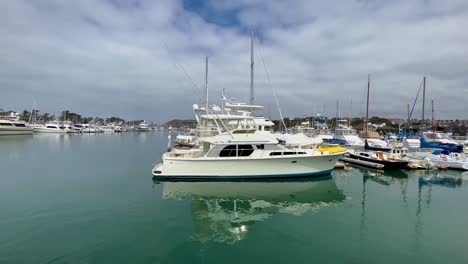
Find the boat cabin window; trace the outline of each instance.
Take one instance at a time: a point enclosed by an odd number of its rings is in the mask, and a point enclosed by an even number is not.
[[[306,154],[306,152],[290,152],[286,151],[284,152],[272,152],[268,155],[273,156],[289,155],[293,155]]]
[[[10,123],[0,123],[1,126],[12,126],[12,124]]]
[[[245,157],[249,156],[253,153],[254,149],[253,149],[252,145],[238,145],[238,156],[241,157]]]
[[[16,127],[26,127],[26,125],[24,124],[15,124]]]
[[[56,129],[56,127],[54,126],[47,126],[47,128],[52,128]]]
[[[265,145],[263,144],[258,144],[260,145],[256,145],[256,148],[260,150],[264,150],[265,149]]]
[[[236,153],[237,149],[236,150],[236,145],[228,145],[221,150],[219,154],[219,157],[236,157]]]
[[[219,157],[245,157],[249,156],[253,153],[254,149],[252,145],[228,145],[221,150],[219,154]]]

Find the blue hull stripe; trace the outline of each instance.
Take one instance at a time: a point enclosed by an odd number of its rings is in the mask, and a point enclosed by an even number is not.
[[[183,175],[154,175],[153,179],[276,179],[295,178],[315,176],[321,176],[329,174],[334,170],[332,169],[329,170],[314,172],[299,173],[291,174],[279,174],[257,175],[232,175],[234,176],[226,175],[221,176],[213,175],[215,176],[199,175],[201,176]]]

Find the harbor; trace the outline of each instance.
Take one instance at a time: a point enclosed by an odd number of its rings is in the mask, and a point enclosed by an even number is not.
[[[2,163],[0,194],[2,202],[0,252],[0,263],[64,263],[95,262],[185,263],[188,258],[193,263],[216,263],[222,255],[227,263],[240,262],[299,262],[308,261],[312,256],[319,262],[345,262],[350,259],[363,263],[412,262],[441,263],[449,256],[453,263],[463,263],[467,257],[465,250],[468,234],[464,226],[468,219],[464,201],[468,194],[468,172],[453,170],[432,171],[420,170],[382,171],[360,167],[347,166],[347,170],[335,170],[325,177],[290,180],[268,180],[200,182],[159,181],[151,179],[151,164],[166,151],[168,132],[151,133],[85,134],[35,134],[31,136],[6,136],[1,138],[0,159],[8,162]],[[246,254],[247,247],[256,249],[250,254]],[[392,259],[382,259],[382,254],[391,255]]]
[[[468,27],[468,2],[459,0],[437,1],[285,1],[101,0],[89,1],[24,0],[0,2],[0,264],[184,263],[342,263],[465,264],[468,259],[468,207],[468,128],[467,100],[468,45],[463,29]]]

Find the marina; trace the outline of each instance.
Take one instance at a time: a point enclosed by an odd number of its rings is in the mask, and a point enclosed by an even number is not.
[[[55,134],[39,133],[28,136],[4,136],[0,138],[0,159],[7,162],[2,163],[0,194],[3,212],[0,216],[0,263],[90,262],[121,263],[129,262],[152,263],[158,262],[171,263],[217,263],[222,255],[227,263],[282,262],[308,262],[312,256],[319,262],[345,262],[350,259],[360,263],[410,263],[415,262],[442,263],[449,255],[453,263],[465,263],[468,230],[463,227],[468,220],[464,202],[468,196],[468,173],[456,170],[418,171],[407,170],[387,171],[348,166],[346,170],[336,170],[324,177],[305,178],[296,180],[204,181],[190,182],[151,180],[151,164],[166,151],[168,132],[148,133]],[[245,254],[247,248],[255,248],[254,255]],[[391,255],[391,260],[382,259],[382,254]]]
[[[0,264],[123,263],[237,263],[339,263],[468,264],[468,118],[466,109],[468,49],[464,28],[468,27],[468,1],[331,1],[275,1],[107,0],[89,1],[24,0],[0,2],[0,189]]]

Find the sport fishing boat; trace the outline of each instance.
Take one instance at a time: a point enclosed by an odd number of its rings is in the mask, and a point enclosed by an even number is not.
[[[12,113],[8,116],[6,116],[0,117],[0,135],[29,135],[33,133],[33,128],[28,126],[27,125],[26,123],[20,120],[18,115],[13,113]]]
[[[35,126],[34,128],[34,132],[45,133],[70,133],[71,131],[67,128],[58,122],[50,122],[52,123],[48,123],[42,126]]]
[[[255,129],[249,130],[236,130],[211,137],[198,139],[202,146],[202,151],[195,151],[184,152],[170,151],[163,154],[162,163],[156,165],[153,169],[154,178],[171,179],[224,179],[228,178],[243,179],[305,177],[319,175],[325,175],[331,172],[339,158],[344,155],[345,149],[341,147],[310,149],[288,149],[275,140],[255,133]]]

